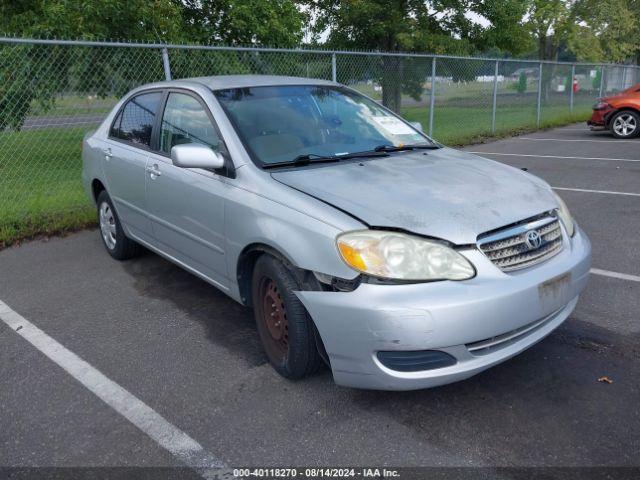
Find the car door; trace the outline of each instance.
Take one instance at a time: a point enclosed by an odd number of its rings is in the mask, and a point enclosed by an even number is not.
[[[145,187],[146,165],[151,146],[153,128],[163,95],[161,90],[136,95],[126,102],[120,110],[111,126],[108,138],[104,143],[104,171],[107,183],[107,190],[113,202],[121,222],[130,234],[147,242],[152,240],[152,229],[146,202]]]
[[[225,257],[224,211],[225,192],[229,188],[224,177],[214,172],[195,168],[181,168],[174,165],[170,158],[171,147],[186,143],[201,143],[215,150],[222,142],[212,117],[204,102],[195,93],[179,90],[169,90],[165,98],[163,115],[158,128],[157,141],[157,151],[150,154],[147,170],[147,203],[151,213],[154,242],[163,251],[225,289],[228,284]]]

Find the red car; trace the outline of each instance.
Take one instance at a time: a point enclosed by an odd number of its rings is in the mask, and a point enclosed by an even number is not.
[[[587,123],[592,130],[603,129],[609,129],[615,138],[632,138],[640,134],[640,83],[613,96],[602,98],[594,105],[592,117]]]

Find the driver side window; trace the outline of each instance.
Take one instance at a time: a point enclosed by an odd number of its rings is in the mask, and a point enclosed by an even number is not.
[[[206,111],[199,101],[187,94],[172,92],[168,97],[162,121],[160,135],[160,150],[170,155],[172,146],[190,143],[197,143],[205,145],[217,151],[220,143],[220,139],[213,126]]]

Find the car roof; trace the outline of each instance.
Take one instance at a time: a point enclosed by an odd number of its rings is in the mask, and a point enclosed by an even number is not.
[[[338,85],[337,83],[325,80],[300,77],[269,75],[221,75],[219,76],[197,77],[187,78],[155,83],[146,85],[141,88],[161,87],[165,88],[170,87],[188,86],[197,83],[214,90],[260,86],[299,85]]]

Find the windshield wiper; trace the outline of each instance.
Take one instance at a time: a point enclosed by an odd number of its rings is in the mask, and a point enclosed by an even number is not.
[[[335,162],[339,161],[339,157],[333,156],[326,156],[314,154],[303,154],[295,157],[294,159],[280,162],[269,163],[265,163],[262,167],[266,169],[279,167],[284,166],[303,166],[312,163]]]
[[[262,167],[266,169],[289,166],[304,166],[313,163],[320,163],[337,162],[344,159],[374,157],[384,157],[389,155],[384,152],[369,151],[365,152],[359,152],[334,155],[305,154],[299,155],[292,160],[270,163],[265,163]]]
[[[397,146],[391,145],[380,145],[374,148],[374,151],[379,152],[388,152],[407,151],[417,149],[424,149],[433,150],[443,148],[437,144],[423,143],[419,144],[409,144]]]

